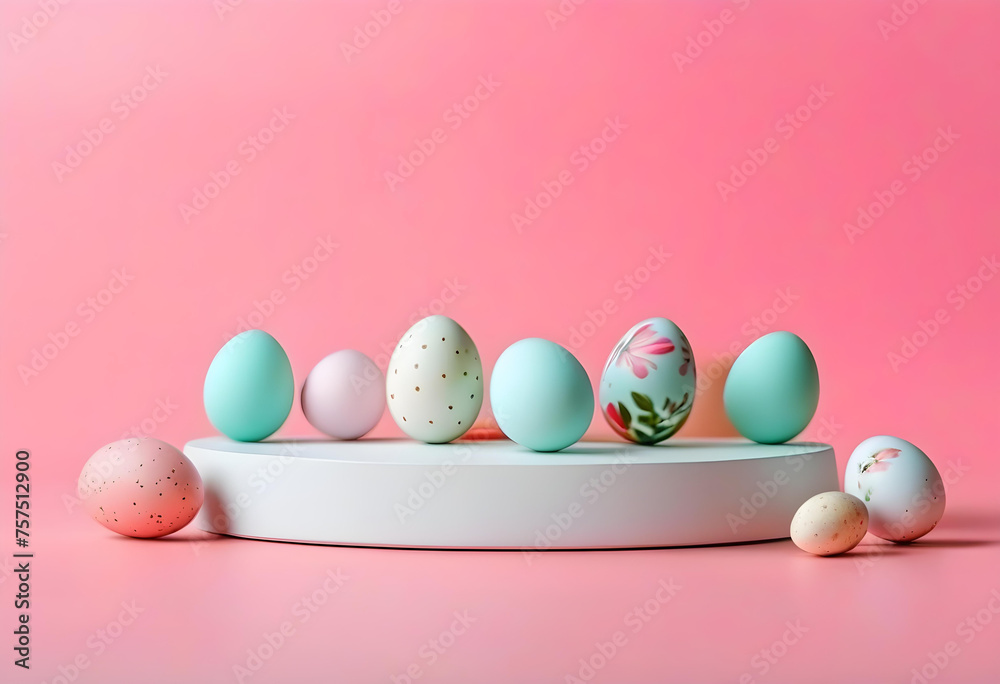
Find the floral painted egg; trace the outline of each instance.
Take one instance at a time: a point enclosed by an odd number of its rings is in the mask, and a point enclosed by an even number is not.
[[[643,444],[656,444],[675,434],[688,418],[694,401],[696,381],[695,364],[688,340],[678,326],[668,319],[656,317],[647,319],[633,326],[617,344],[606,363],[600,380],[599,399],[606,420],[619,435],[631,441]]]
[[[893,542],[910,542],[930,532],[942,518],[946,503],[946,498],[943,479],[929,457],[915,445],[903,439],[885,435],[868,438],[854,450],[845,468],[844,490],[864,500],[870,515],[869,529],[875,535]]]

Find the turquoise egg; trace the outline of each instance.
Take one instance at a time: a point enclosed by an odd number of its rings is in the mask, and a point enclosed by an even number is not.
[[[535,451],[546,452],[558,451],[578,441],[590,425],[594,411],[594,393],[588,376],[582,365],[568,350],[553,342],[537,338],[529,338],[518,341],[506,349],[497,360],[491,378],[490,396],[493,413],[501,430],[512,440]]]
[[[263,440],[280,428],[289,414],[294,398],[294,380],[288,356],[277,341],[268,333],[258,330],[249,330],[236,336],[225,344],[212,361],[207,373],[204,386],[204,406],[209,419],[215,428],[232,439],[247,442]]]
[[[724,388],[724,405],[730,421],[743,436],[760,443],[775,444],[785,442],[795,437],[806,427],[815,414],[819,397],[819,378],[815,360],[809,348],[801,338],[790,332],[780,331],[765,335],[748,346],[736,360],[731,369]]]

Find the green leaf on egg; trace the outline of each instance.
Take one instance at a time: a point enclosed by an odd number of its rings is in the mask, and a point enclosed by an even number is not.
[[[654,414],[648,413],[643,413],[638,416],[639,422],[652,428],[656,428],[660,421],[659,417]]]
[[[632,419],[631,415],[627,408],[623,403],[619,401],[618,406],[619,413],[625,425],[626,429],[631,425]]]
[[[655,410],[652,402],[648,396],[633,391],[631,394],[633,400],[638,408],[644,411],[651,412]]]

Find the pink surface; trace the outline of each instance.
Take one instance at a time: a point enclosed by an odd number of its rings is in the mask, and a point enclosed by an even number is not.
[[[2,681],[101,682],[167,681],[222,681],[287,620],[295,632],[247,682],[397,681],[413,665],[412,681],[564,681],[622,630],[615,654],[592,681],[878,681],[907,682],[944,664],[934,681],[993,681],[1000,672],[997,475],[992,432],[999,402],[996,165],[1000,6],[988,0],[945,2],[531,2],[58,2],[10,0],[1,5],[0,140],[1,451],[6,492],[12,492],[15,449],[32,453],[32,671],[11,666],[12,539],[4,540]],[[614,343],[636,321],[661,314],[679,323],[696,352],[701,389],[684,435],[732,434],[720,410],[721,377],[730,358],[763,332],[788,328],[809,342],[820,367],[822,393],[816,417],[803,436],[833,443],[842,465],[862,438],[895,434],[921,446],[946,474],[949,508],[940,527],[912,547],[889,547],[868,538],[855,554],[833,559],[810,558],[786,542],[726,548],[546,554],[529,564],[520,553],[447,553],[325,548],[207,539],[193,529],[159,542],[117,539],[69,502],[82,464],[100,446],[128,434],[148,434],[177,445],[212,432],[201,405],[201,382],[223,340],[250,324],[264,328],[285,345],[299,385],[316,362],[335,349],[356,347],[385,368],[392,345],[411,322],[431,312],[453,316],[475,339],[488,374],[501,351],[522,336],[545,336],[574,350],[595,382]],[[681,588],[634,633],[631,612],[671,581]],[[324,585],[338,568],[349,578],[314,614],[299,603]],[[296,404],[282,435],[314,434]],[[386,412],[374,435],[400,434]],[[598,413],[591,433],[612,434]],[[133,621],[121,603],[143,609]],[[455,611],[476,619],[466,630]]]

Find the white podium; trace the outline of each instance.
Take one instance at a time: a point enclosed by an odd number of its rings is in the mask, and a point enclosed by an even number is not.
[[[733,543],[788,538],[790,520],[799,506],[814,494],[840,489],[834,452],[828,444],[803,442],[767,446],[739,440],[671,440],[655,447],[618,442],[581,442],[558,453],[535,453],[509,441],[463,441],[439,446],[401,439],[365,439],[349,442],[304,439],[241,443],[220,436],[190,441],[183,450],[196,465],[204,481],[205,503],[195,522],[202,530],[239,537],[320,544],[415,548],[535,550],[662,547]]]

